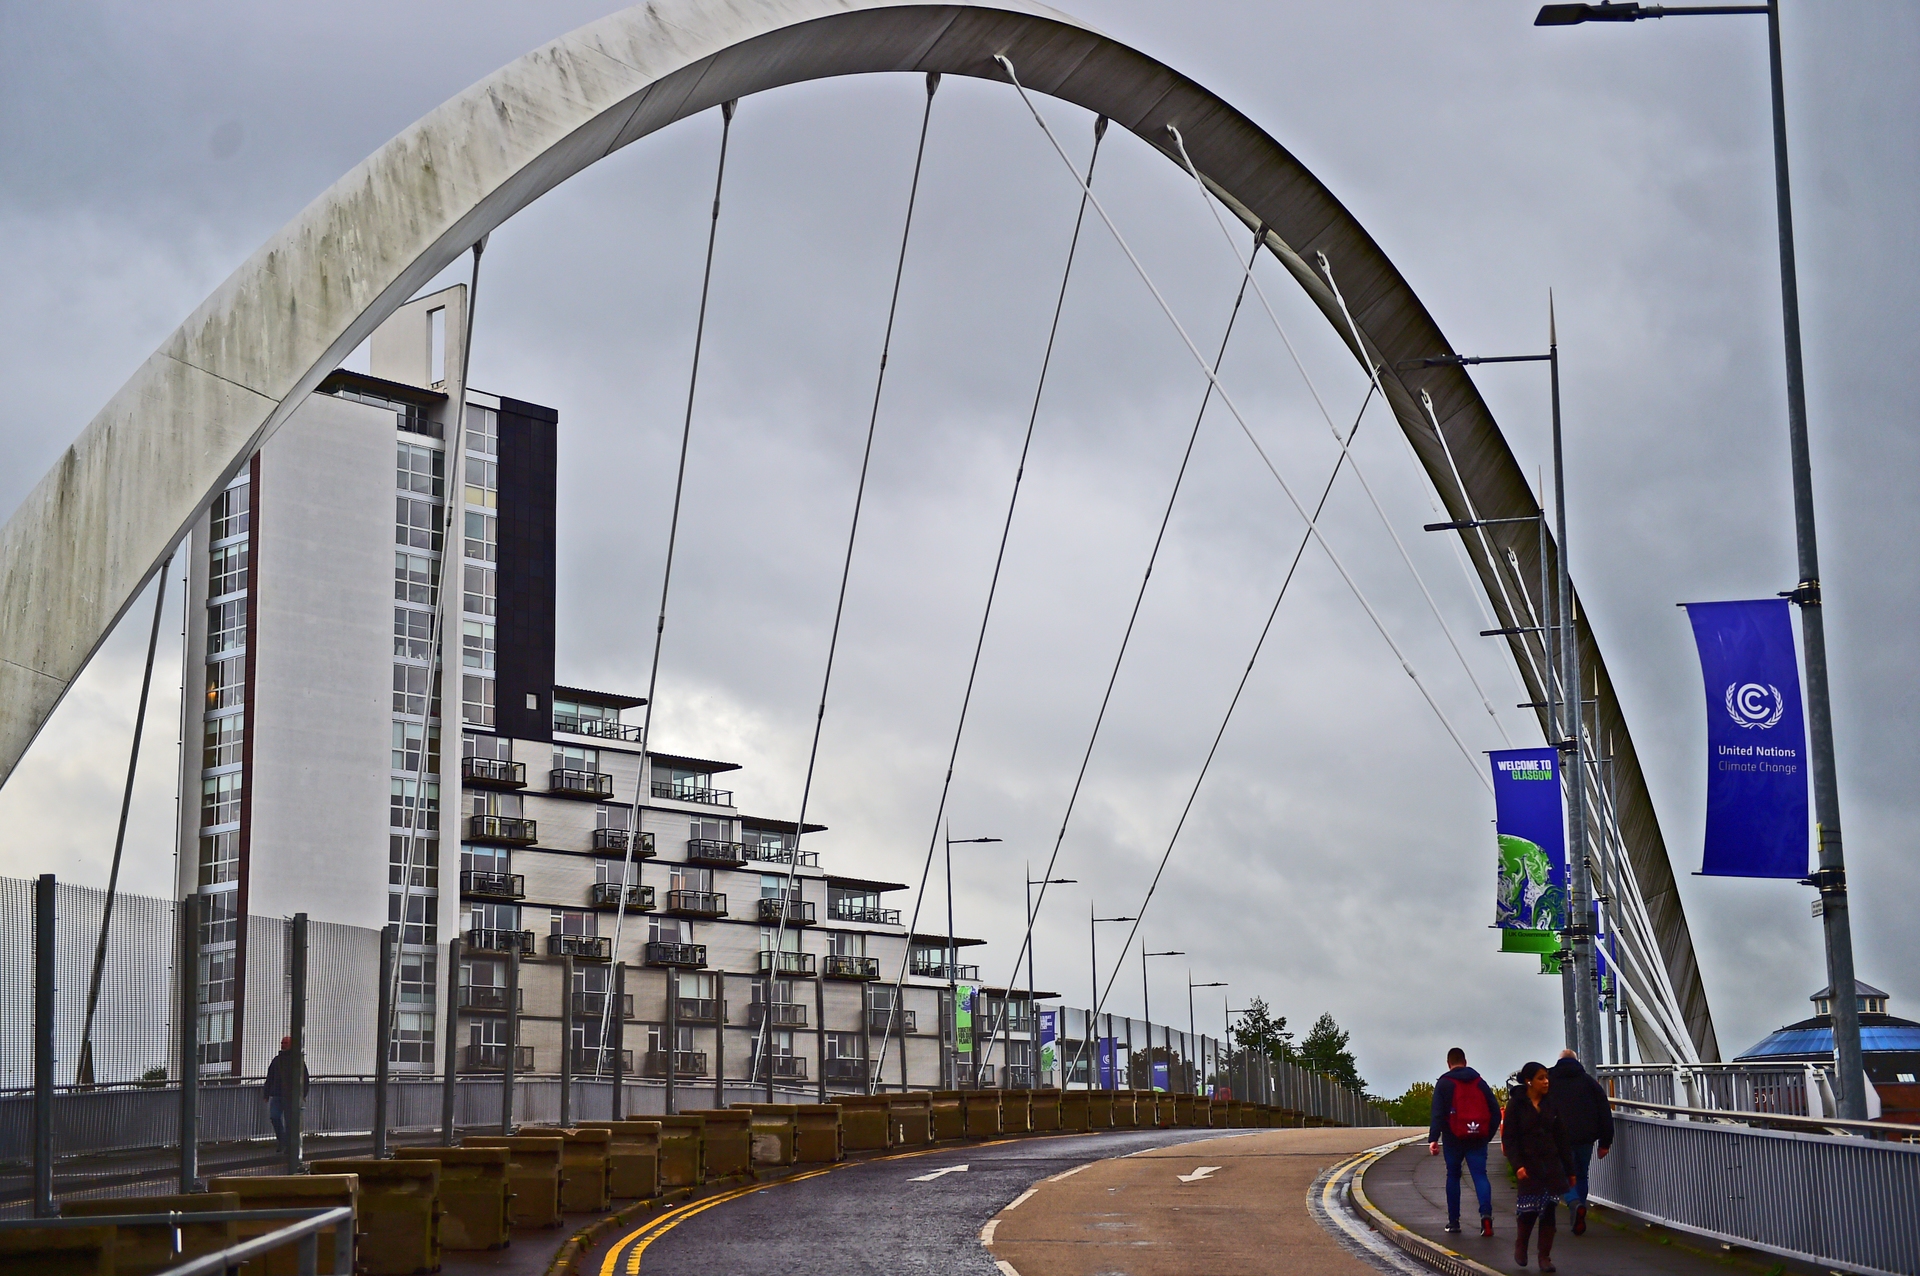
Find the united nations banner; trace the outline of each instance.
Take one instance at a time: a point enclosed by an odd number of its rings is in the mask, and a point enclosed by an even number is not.
[[[1797,659],[1787,600],[1763,600],[1685,604],[1694,632],[1705,683],[1709,764],[1703,875],[1801,879],[1807,875],[1809,843],[1806,749]]]
[[[1555,750],[1544,747],[1490,751],[1496,802],[1496,830],[1499,849],[1495,925],[1501,930],[1502,951],[1550,954],[1560,949],[1558,931],[1564,922],[1567,887],[1561,789]]]

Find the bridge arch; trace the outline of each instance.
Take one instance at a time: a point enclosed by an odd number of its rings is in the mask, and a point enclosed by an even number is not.
[[[1251,227],[1266,226],[1266,245],[1354,349],[1333,294],[1308,263],[1322,252],[1332,261],[1364,346],[1353,353],[1378,367],[1389,404],[1456,519],[1469,513],[1419,399],[1429,394],[1475,510],[1484,518],[1531,516],[1537,504],[1491,413],[1462,368],[1400,366],[1451,351],[1436,323],[1380,248],[1323,184],[1263,129],[1193,80],[1063,14],[1023,0],[728,0],[651,0],[576,30],[500,69],[434,110],[352,169],[251,256],[156,351],[83,430],[0,530],[0,781],[4,781],[107,634],[205,505],[328,374],[385,319],[484,235],[559,183],[643,136],[727,100],[806,80],[871,72],[930,72],[1005,80],[995,55],[1010,58],[1027,88],[1100,113],[1173,159],[1166,125],[1176,126],[1207,185]],[[1620,827],[1685,1024],[1702,1058],[1717,1058],[1713,1026],[1672,869],[1626,724],[1591,629],[1577,622],[1583,662],[1598,682],[1597,729],[1613,740]],[[1511,546],[1530,576],[1540,567],[1531,534]],[[1476,563],[1491,598],[1500,584]]]

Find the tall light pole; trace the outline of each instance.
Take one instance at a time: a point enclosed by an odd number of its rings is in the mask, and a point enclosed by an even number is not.
[[[1182,950],[1147,951],[1142,943],[1143,1017],[1146,1026],[1148,1065],[1147,1069],[1148,1091],[1153,1090],[1152,1047],[1152,1024],[1150,1010],[1148,971],[1147,959],[1151,957],[1186,955]],[[1167,1039],[1167,1048],[1169,1068],[1169,1092],[1172,1085],[1170,1028]]]
[[[951,1053],[955,1056],[952,1068],[955,1089],[958,1082],[957,1043],[957,951],[955,943],[951,847],[956,844],[999,843],[1002,839],[989,837],[952,839],[949,823],[945,837],[945,863],[947,906],[947,929],[946,972],[949,984],[949,1004],[956,1032],[955,1048]],[[979,1058],[978,1050],[972,1052],[975,1059]],[[899,1013],[905,1008],[896,1007],[894,1012]],[[977,1043],[970,1041],[970,1046]]]
[[[1192,981],[1190,969],[1188,975],[1189,1009],[1189,1052],[1196,1052],[1198,1039],[1195,1020],[1193,992],[1195,988],[1208,987],[1229,987],[1228,981],[1214,981],[1199,983]],[[1193,1092],[1197,1098],[1203,1079],[1203,1061],[1204,1051],[1198,1051],[1202,1058],[1189,1061],[1194,1064],[1194,1083]]]
[[[1763,4],[1701,7],[1672,7],[1636,4],[1551,4],[1540,9],[1535,26],[1563,26],[1595,21],[1632,21],[1651,18],[1731,14],[1766,15],[1768,25],[1778,245],[1780,263],[1789,443],[1799,583],[1782,594],[1799,607],[1806,663],[1807,713],[1819,867],[1805,882],[1820,891],[1842,1118],[1866,1119],[1865,1087],[1839,805],[1809,449],[1788,158],[1778,0]]]
[[[1093,903],[1090,899],[1090,959],[1092,995],[1088,1012],[1090,1017],[1088,1035],[1090,1043],[1094,1046],[1094,1055],[1089,1064],[1097,1071],[1098,1053],[1098,1009],[1100,1000],[1097,955],[1097,923],[1132,922],[1139,920],[1136,916],[1096,917]],[[1117,1069],[1111,1066],[1112,1061],[1110,1052],[1110,1065],[1109,1080],[1116,1080],[1114,1075]],[[1089,1089],[1094,1089],[1090,1075]],[[1110,1085],[1108,1089],[1117,1089],[1117,1085]]]
[[[1028,973],[1029,1007],[1034,1026],[1034,1057],[1033,1072],[1036,1080],[1039,1060],[1038,1027],[1039,1023],[1035,992],[1033,929],[1035,918],[1031,886],[1038,884],[1077,884],[1076,879],[1031,879],[1031,865],[1029,861],[1025,869],[1027,923],[1025,944],[1026,948]]]

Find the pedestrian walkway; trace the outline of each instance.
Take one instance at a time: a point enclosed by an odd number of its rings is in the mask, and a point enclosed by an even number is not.
[[[1446,1212],[1444,1158],[1430,1156],[1423,1140],[1394,1150],[1364,1170],[1360,1184],[1366,1203],[1393,1223],[1486,1269],[1507,1274],[1520,1270],[1513,1260],[1515,1190],[1497,1142],[1490,1150],[1488,1170],[1493,1189],[1495,1237],[1479,1237],[1471,1177],[1462,1175],[1463,1235],[1445,1234]],[[1730,1249],[1710,1240],[1643,1224],[1639,1220],[1598,1207],[1591,1210],[1586,1235],[1572,1235],[1570,1213],[1562,1206],[1552,1260],[1565,1276],[1698,1276],[1746,1272],[1783,1276],[1825,1276],[1825,1269],[1750,1250]]]

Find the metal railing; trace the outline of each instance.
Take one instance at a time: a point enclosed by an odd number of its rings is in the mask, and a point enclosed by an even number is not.
[[[652,782],[652,793],[654,797],[715,806],[732,807],[733,793],[728,791],[656,780]]]
[[[668,892],[666,909],[671,913],[715,918],[727,915],[727,894],[707,891],[673,890]]]
[[[458,1008],[466,1012],[491,1013],[505,1013],[508,1005],[507,989],[502,986],[462,984],[459,989]],[[524,1010],[524,989],[515,989],[514,1005],[516,1010]]]
[[[165,1267],[170,1276],[197,1276],[249,1269],[242,1265],[290,1246],[295,1249],[294,1269],[302,1276],[314,1276],[317,1270],[319,1233],[333,1231],[333,1272],[352,1272],[355,1232],[353,1206],[335,1206],[313,1209],[264,1209],[231,1211],[135,1213],[58,1218],[0,1220],[0,1235],[8,1231],[97,1228],[173,1228],[177,1245],[178,1229],[206,1224],[250,1222],[287,1222],[263,1235]],[[129,1208],[138,1206],[138,1198],[128,1198]]]
[[[957,1088],[965,1090],[999,1088],[996,1084],[996,1064],[984,1064],[976,1067],[970,1067],[963,1065],[956,1079]]]
[[[1612,1155],[1592,1162],[1591,1196],[1604,1204],[1643,1219],[1825,1267],[1891,1274],[1920,1272],[1920,1144],[1862,1137],[1877,1123],[1832,1123],[1850,1127],[1846,1135],[1760,1129],[1730,1121],[1722,1110],[1665,1108],[1661,1105],[1620,1104],[1643,1111],[1616,1111]],[[1920,1127],[1892,1127],[1890,1135],[1904,1129],[1920,1139]],[[1794,1125],[1814,1125],[1807,1119],[1773,1118]]]
[[[830,1057],[822,1060],[822,1080],[829,1082],[842,1082],[863,1084],[868,1080],[870,1065],[868,1061],[862,1058]]]
[[[798,867],[818,867],[818,853],[811,851],[797,851],[777,845],[746,843],[744,852],[746,860],[782,864],[791,864],[798,860]]]
[[[568,934],[550,934],[547,938],[547,952],[549,956],[569,956],[584,960],[605,961],[611,958],[611,937]]]
[[[507,1046],[500,1044],[469,1044],[461,1049],[461,1070],[468,1072],[500,1072],[504,1070]],[[529,1073],[533,1070],[534,1052],[532,1046],[516,1046],[514,1055],[515,1071]]]
[[[613,778],[610,774],[576,769],[559,768],[549,771],[549,792],[561,795],[593,798],[604,800],[613,797]]]
[[[805,1027],[808,1022],[808,1007],[802,1002],[780,1002],[768,1003],[754,1000],[749,1007],[749,1027],[759,1028],[764,1018],[771,1027]]]
[[[617,719],[579,717],[555,714],[552,729],[580,735],[638,743],[642,729],[637,725],[622,724]]]
[[[644,950],[644,962],[650,966],[666,966],[690,968],[704,968],[707,963],[706,945],[668,941],[647,941]]]
[[[689,861],[727,865],[737,865],[745,860],[743,843],[704,839],[691,839],[687,842],[686,857]]]
[[[886,1008],[869,1008],[866,1013],[867,1029],[870,1034],[883,1034],[888,1032],[890,1027],[905,1034],[913,1034],[917,1032],[917,1013],[913,1010],[890,1011]]]
[[[645,912],[654,910],[656,906],[656,890],[654,886],[641,884],[625,887],[626,907],[629,912]],[[589,904],[594,907],[614,908],[619,906],[623,888],[616,882],[592,883],[589,893]]]
[[[784,911],[786,924],[793,926],[813,924],[817,921],[814,902],[786,896],[763,896],[758,901],[758,919],[764,925],[774,925],[779,923]]]
[[[705,1051],[676,1050],[671,1052],[673,1059],[673,1070],[678,1077],[704,1077],[708,1071],[708,1057]],[[649,1078],[662,1078],[666,1076],[668,1051],[647,1051],[642,1058],[642,1076]]]
[[[461,773],[463,780],[474,784],[518,788],[524,787],[526,783],[525,763],[469,756],[462,759]]]
[[[762,1079],[768,1075],[767,1068],[771,1065],[771,1076],[776,1079],[805,1080],[808,1074],[806,1057],[781,1054],[768,1054],[764,1059],[756,1055],[750,1061],[751,1075]]]
[[[495,844],[528,845],[537,841],[537,822],[531,819],[493,815],[472,815],[468,819],[467,836],[469,841]]]
[[[460,888],[463,894],[479,897],[499,899],[520,899],[524,897],[524,875],[470,870],[465,870],[460,874]]]
[[[1684,1066],[1633,1065],[1598,1069],[1600,1080],[1617,1100],[1690,1108],[1810,1117],[1832,1116],[1837,1110],[1830,1067],[1809,1063],[1767,1065],[1733,1064],[1699,1064]]]
[[[839,899],[830,903],[830,915],[834,920],[894,926],[900,925],[901,910],[867,905],[857,900]]]
[[[726,1022],[726,1003],[719,998],[678,997],[677,1016],[682,1023],[701,1024],[717,1024]]]
[[[811,977],[816,974],[815,954],[789,951],[781,951],[776,962],[774,953],[770,950],[762,950],[758,956],[757,972],[763,975],[770,974],[803,977]]]
[[[911,965],[911,973],[918,976],[954,982],[974,982],[979,980],[979,967],[975,965],[949,965],[939,961],[925,961],[915,958]]]
[[[585,991],[576,991],[571,994],[572,1011],[575,1016],[599,1018],[603,1013],[609,994],[605,992]],[[621,1019],[633,1019],[633,994],[620,994],[616,1008]]]
[[[880,976],[878,957],[872,957],[830,954],[824,957],[823,974],[828,978],[863,980],[877,980]]]
[[[628,849],[629,831],[621,828],[596,828],[592,833],[591,848],[597,851],[611,851],[625,854]],[[634,853],[636,858],[645,859],[656,855],[655,833],[643,832]]]
[[[610,1047],[593,1048],[575,1045],[571,1050],[573,1071],[601,1074],[613,1074],[617,1061],[622,1075],[631,1075],[633,1051],[629,1049],[615,1050]]]
[[[534,935],[531,930],[514,930],[483,928],[474,928],[465,933],[465,946],[472,952],[510,952],[516,949],[524,955],[532,956],[535,950]]]

